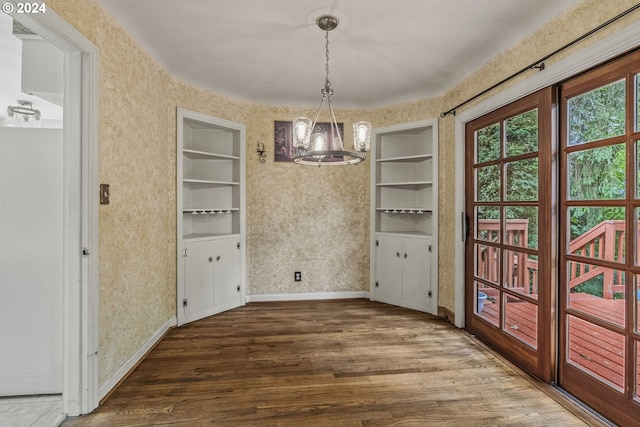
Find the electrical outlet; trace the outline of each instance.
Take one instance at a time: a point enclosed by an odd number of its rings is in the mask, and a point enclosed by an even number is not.
[[[295,272],[294,273],[294,281],[296,282],[300,282],[301,280],[301,272],[297,271]]]

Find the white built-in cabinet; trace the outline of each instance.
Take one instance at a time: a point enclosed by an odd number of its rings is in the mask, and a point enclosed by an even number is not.
[[[437,271],[438,263],[437,188],[437,158],[438,138],[437,119],[433,119],[374,129],[372,133],[371,166],[371,299],[426,312],[437,315],[438,305],[438,290]]]
[[[179,325],[243,305],[246,299],[245,282],[246,271],[245,260],[245,125],[178,108],[177,114],[177,316]]]

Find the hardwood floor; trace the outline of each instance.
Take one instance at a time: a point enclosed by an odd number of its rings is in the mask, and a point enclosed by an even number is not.
[[[514,370],[477,344],[473,338],[442,320],[426,314],[366,300],[317,301],[255,303],[172,330],[95,413],[65,421],[64,426],[373,426],[400,425],[432,426],[582,426],[586,424]]]

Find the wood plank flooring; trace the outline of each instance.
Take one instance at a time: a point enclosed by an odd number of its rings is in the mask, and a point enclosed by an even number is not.
[[[582,426],[586,424],[482,347],[464,332],[432,315],[364,300],[351,300],[254,303],[171,330],[139,366],[94,413],[65,421],[64,427],[97,426],[336,426]]]

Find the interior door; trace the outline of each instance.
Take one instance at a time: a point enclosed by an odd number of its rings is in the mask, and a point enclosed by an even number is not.
[[[555,144],[550,123],[554,92],[549,87],[466,124],[466,211],[469,218],[469,235],[466,241],[466,317],[467,329],[502,352],[526,370],[547,382],[552,379],[554,354],[552,326],[555,324],[551,308],[554,292],[554,245],[553,172],[552,168]]]
[[[559,385],[620,425],[636,425],[640,419],[640,321],[639,312],[640,245],[639,241],[640,197],[640,51],[568,81],[561,86],[561,164],[563,172],[561,183],[560,340]]]

